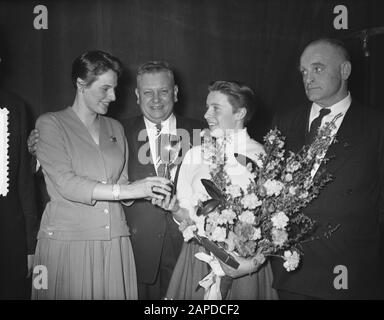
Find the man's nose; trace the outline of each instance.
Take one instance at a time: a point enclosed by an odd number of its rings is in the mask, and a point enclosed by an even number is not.
[[[159,103],[160,97],[159,93],[155,91],[153,95],[153,100],[156,104],[158,101]]]
[[[308,73],[308,74],[304,76],[304,83],[307,84],[311,84],[313,82],[313,78],[312,74]]]

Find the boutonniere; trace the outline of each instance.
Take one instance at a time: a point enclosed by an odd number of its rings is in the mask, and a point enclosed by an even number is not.
[[[0,196],[6,196],[8,192],[9,185],[8,170],[9,157],[8,152],[8,135],[9,137],[8,128],[8,117],[9,111],[5,108],[0,108]]]
[[[114,136],[110,136],[110,139],[111,141],[116,143],[117,142],[117,138]]]

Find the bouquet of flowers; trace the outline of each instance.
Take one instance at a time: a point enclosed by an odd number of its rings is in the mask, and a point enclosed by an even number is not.
[[[312,233],[316,224],[311,218],[301,212],[312,200],[318,196],[321,190],[333,178],[323,170],[313,170],[319,168],[321,162],[327,161],[324,156],[329,146],[334,140],[332,133],[335,128],[334,119],[319,130],[314,142],[308,146],[304,146],[298,153],[288,152],[284,149],[285,139],[277,129],[271,130],[264,138],[264,147],[265,153],[253,160],[244,155],[235,154],[236,160],[249,171],[251,178],[246,189],[232,183],[226,169],[227,156],[225,151],[226,145],[226,134],[205,133],[202,145],[204,157],[209,159],[210,180],[206,179],[201,180],[210,198],[199,202],[196,216],[183,222],[180,227],[186,242],[194,237],[198,239],[202,245],[220,259],[232,267],[237,268],[238,264],[232,256],[251,257],[258,255],[281,257],[286,270],[290,271],[298,268],[301,253],[300,244],[313,238]],[[325,235],[329,236],[336,228],[327,230]]]

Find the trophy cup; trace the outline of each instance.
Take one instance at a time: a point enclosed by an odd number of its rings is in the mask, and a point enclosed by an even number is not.
[[[176,161],[179,155],[181,147],[181,142],[179,137],[175,135],[169,134],[161,134],[159,138],[160,140],[158,153],[160,156],[160,163],[158,167],[158,176],[166,178],[172,182],[172,193],[171,191],[172,197],[175,193],[175,187],[174,183],[171,179],[171,169],[175,166],[177,166]]]

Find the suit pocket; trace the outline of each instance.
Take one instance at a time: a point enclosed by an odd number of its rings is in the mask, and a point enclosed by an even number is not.
[[[51,207],[52,213],[52,218],[50,221],[50,225],[65,229],[69,227],[79,226],[81,211],[79,208],[74,208],[74,206],[69,203],[68,204],[60,202],[54,202],[52,208]]]

